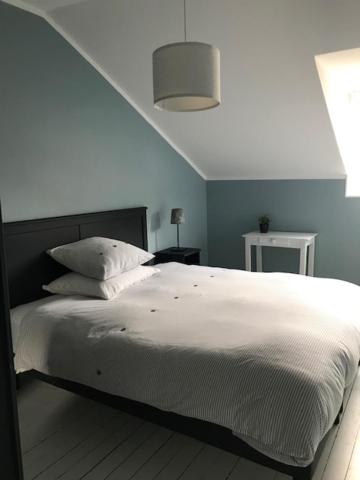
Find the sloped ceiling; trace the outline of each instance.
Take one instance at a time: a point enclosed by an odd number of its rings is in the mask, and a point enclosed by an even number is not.
[[[183,40],[183,0],[8,0],[8,2],[42,15],[80,51],[199,172],[207,179],[260,179],[343,178],[345,174],[325,104],[314,60],[315,55],[360,46],[360,0],[187,0],[188,24],[188,39],[212,43],[220,48],[222,67],[222,103],[219,108],[205,112],[187,113],[158,112],[152,106],[152,51],[164,43]]]

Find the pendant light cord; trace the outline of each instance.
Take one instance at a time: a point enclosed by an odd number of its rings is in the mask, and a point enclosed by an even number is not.
[[[187,39],[187,33],[186,16],[186,0],[184,0],[184,40],[186,43]]]

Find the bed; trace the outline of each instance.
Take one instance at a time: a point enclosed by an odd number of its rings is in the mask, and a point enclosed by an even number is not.
[[[310,478],[320,446],[342,409],[345,392],[350,389],[355,377],[360,354],[359,287],[344,282],[277,273],[264,274],[170,263],[159,266],[159,274],[125,291],[118,299],[109,302],[81,297],[44,296],[36,282],[28,286],[29,275],[42,265],[39,281],[49,281],[59,274],[57,264],[42,254],[47,248],[71,241],[96,234],[129,241],[140,247],[147,247],[145,208],[10,224],[4,227],[7,240],[10,290],[14,305],[25,304],[13,310],[15,362],[17,371],[34,371],[45,380],[106,402],[176,429],[301,479]],[[18,255],[20,244],[23,258],[19,260]],[[19,282],[25,286],[19,292]]]

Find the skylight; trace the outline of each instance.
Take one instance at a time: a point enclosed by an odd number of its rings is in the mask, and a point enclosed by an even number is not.
[[[353,49],[315,56],[315,59],[321,83],[330,117],[341,156],[343,161],[347,176],[346,191],[346,196],[360,196],[360,48]]]

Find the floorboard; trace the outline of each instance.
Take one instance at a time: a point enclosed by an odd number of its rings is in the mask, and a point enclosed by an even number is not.
[[[165,444],[163,444],[161,448],[133,475],[133,480],[148,480],[156,478],[167,466],[173,459],[182,448],[185,444],[187,440],[184,436],[172,432],[171,435]]]
[[[73,394],[35,380],[18,391],[18,400],[25,480],[222,480],[291,480],[289,477],[193,439]],[[326,444],[312,480],[360,480],[360,376],[358,376],[340,426],[332,429],[330,442]]]
[[[74,467],[85,458],[95,453],[97,448],[118,430],[122,429],[126,420],[125,415],[119,415],[115,416],[112,416],[104,422],[104,424],[95,429],[86,438],[73,448],[69,450],[66,447],[64,454],[47,467],[42,469],[42,472],[38,475],[37,480],[51,480],[65,475],[73,467]]]

